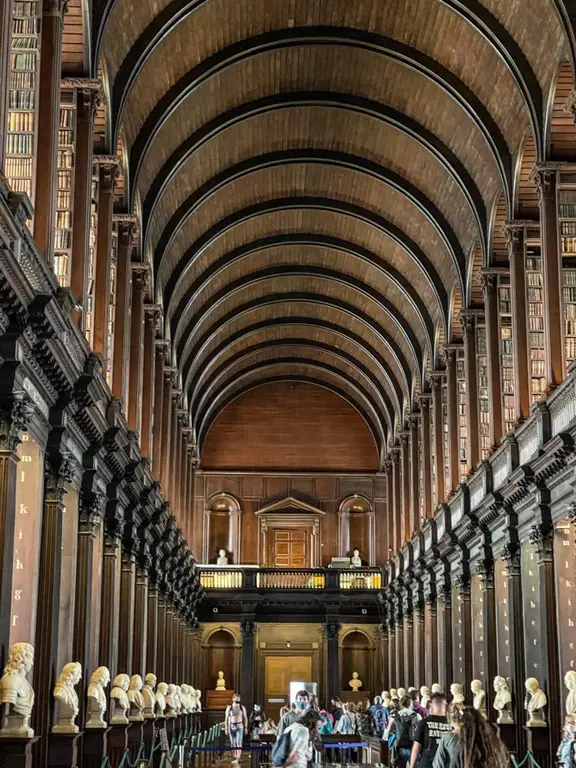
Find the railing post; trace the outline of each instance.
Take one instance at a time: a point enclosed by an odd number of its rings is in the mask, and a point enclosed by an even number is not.
[[[255,569],[247,569],[242,571],[243,577],[242,581],[244,581],[242,585],[244,589],[251,588],[256,588],[256,577],[257,573]]]

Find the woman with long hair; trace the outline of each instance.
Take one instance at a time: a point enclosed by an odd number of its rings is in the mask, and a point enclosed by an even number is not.
[[[510,760],[507,750],[495,732],[485,718],[476,710],[469,706],[450,706],[448,713],[449,721],[452,725],[454,731],[441,738],[433,763],[433,768],[493,768],[509,768]]]
[[[314,743],[317,737],[317,732],[321,718],[319,712],[314,709],[308,709],[299,719],[299,720],[288,727],[285,732],[290,735],[290,751],[285,766],[291,766],[291,768],[307,768],[308,762],[312,760]]]

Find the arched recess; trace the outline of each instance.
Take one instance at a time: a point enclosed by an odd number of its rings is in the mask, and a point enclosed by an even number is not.
[[[518,155],[515,170],[514,218],[539,220],[539,206],[537,189],[531,177],[532,171],[537,158],[534,136],[530,132],[525,137]]]
[[[574,117],[576,106],[574,98],[574,82],[572,66],[569,61],[562,61],[559,66],[550,90],[546,120],[546,131],[545,135],[546,157],[551,160],[564,161],[573,161],[576,156],[576,133],[574,129]]]
[[[224,673],[225,684],[231,695],[240,685],[239,672],[241,652],[241,646],[231,630],[226,627],[220,626],[208,634],[203,645],[205,659],[204,674],[205,699],[207,706],[210,706],[210,693],[215,689],[219,670]]]
[[[468,260],[467,290],[468,302],[468,308],[483,307],[484,303],[483,290],[481,281],[483,257],[483,253],[479,241],[475,241]]]
[[[505,225],[508,218],[507,204],[503,191],[495,199],[493,206],[491,215],[490,230],[489,267],[508,267],[509,263],[509,256],[508,247],[505,234]]]
[[[452,291],[450,307],[450,317],[449,330],[450,330],[448,342],[450,344],[462,341],[463,335],[460,319],[460,314],[463,308],[462,294],[458,286],[455,285]]]
[[[241,517],[242,511],[239,501],[231,494],[221,491],[208,499],[205,508],[203,538],[203,563],[215,563],[220,549],[226,550],[229,564],[240,562],[241,532]]]
[[[341,682],[343,690],[352,690],[349,683],[355,671],[363,684],[360,692],[362,698],[371,698],[373,694],[373,685],[375,681],[374,670],[375,657],[374,652],[374,643],[365,632],[359,628],[354,628],[342,634],[340,642],[341,672]]]
[[[375,513],[372,505],[368,498],[360,494],[353,494],[342,501],[338,509],[339,529],[339,556],[344,557],[350,557],[356,548],[359,552],[364,565],[375,566]]]

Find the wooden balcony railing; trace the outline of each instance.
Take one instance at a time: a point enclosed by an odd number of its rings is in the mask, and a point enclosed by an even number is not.
[[[375,571],[356,570],[352,571],[340,571],[339,576],[339,583],[340,589],[381,589],[382,585],[382,575],[380,571]]]
[[[323,570],[314,571],[306,570],[259,570],[256,575],[256,586],[260,589],[323,589],[325,586],[325,576]]]
[[[240,570],[232,570],[226,569],[218,570],[202,570],[200,578],[201,584],[204,589],[241,589],[243,586],[243,572]]]
[[[206,590],[238,590],[242,589],[271,590],[381,590],[383,581],[381,568],[368,568],[349,570],[341,570],[329,568],[307,569],[294,569],[260,568],[253,566],[222,567],[212,566],[205,566],[200,568],[202,587]]]

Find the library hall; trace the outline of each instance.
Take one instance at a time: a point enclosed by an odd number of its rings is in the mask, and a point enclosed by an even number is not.
[[[314,768],[363,764],[393,768],[576,768],[576,0],[0,0],[0,768]]]

